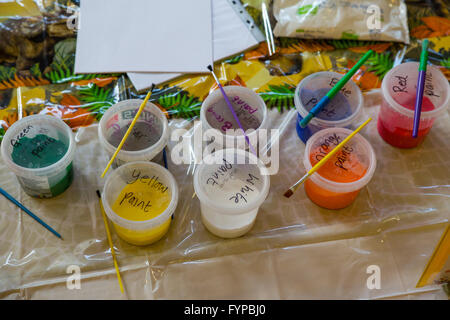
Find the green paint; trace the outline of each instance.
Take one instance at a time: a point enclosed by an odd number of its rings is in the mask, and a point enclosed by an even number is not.
[[[64,170],[64,172],[54,177],[50,177],[49,179],[50,191],[53,197],[60,194],[66,190],[71,184],[73,180],[73,167],[71,162],[68,167]]]
[[[318,11],[318,6],[316,5],[308,4],[310,5],[305,5],[300,7],[297,11],[297,14],[302,15],[310,14],[311,15],[316,15]]]
[[[22,137],[14,146],[13,151],[11,156],[13,161],[18,165],[26,168],[30,168],[34,169],[47,167],[59,161],[67,152],[68,148],[64,143],[60,141],[42,134],[39,134],[32,138]]]
[[[425,71],[427,70],[428,52],[428,41],[426,38],[422,43],[422,49],[420,59],[419,71]]]
[[[16,164],[23,167],[34,169],[47,167],[60,161],[68,151],[68,146],[61,141],[42,134],[39,134],[32,138],[24,137],[15,143],[11,157]],[[25,192],[31,196],[42,198],[48,198],[56,196],[60,194],[70,186],[73,180],[73,171],[72,162],[65,168],[48,176],[36,176],[36,178],[28,178],[18,177],[21,184]]]
[[[354,31],[344,31],[343,33],[342,31],[341,38],[343,39],[354,40],[358,40],[359,37],[358,34],[354,33]]]

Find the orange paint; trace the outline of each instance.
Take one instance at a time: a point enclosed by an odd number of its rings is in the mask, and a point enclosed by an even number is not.
[[[326,162],[317,172],[320,175],[328,180],[335,182],[346,183],[358,181],[360,179],[366,174],[367,168],[361,163],[356,155],[352,151],[351,147],[344,146],[343,149]],[[312,179],[308,179],[305,183],[305,190],[308,196],[313,202],[322,207],[329,209],[341,209],[351,204],[355,199],[359,193],[360,189],[352,192],[340,193],[334,192],[321,187],[312,181]],[[311,165],[313,166],[323,158],[331,149],[326,152],[323,151],[323,146],[311,151],[310,158]]]

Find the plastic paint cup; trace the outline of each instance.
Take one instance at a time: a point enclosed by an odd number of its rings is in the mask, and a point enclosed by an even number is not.
[[[50,198],[59,195],[71,185],[73,178],[73,172],[72,163],[75,153],[76,145],[71,128],[61,120],[55,117],[46,115],[30,115],[14,123],[7,131],[1,144],[1,151],[3,159],[8,167],[16,176],[23,190],[30,196],[42,198]]]
[[[363,96],[358,86],[352,80],[348,81],[345,85],[317,116],[313,118],[305,128],[301,128],[300,121],[309,114],[309,112],[344,75],[333,72],[317,72],[306,77],[297,86],[294,97],[294,101],[298,114],[296,128],[299,138],[305,143],[315,133],[326,128],[335,127],[343,127],[352,128],[354,124],[358,121],[358,117],[361,113],[363,104]]]
[[[400,148],[412,148],[417,146],[423,141],[433,125],[436,118],[443,113],[449,104],[450,98],[450,88],[446,78],[439,69],[431,65],[427,66],[426,76],[418,134],[417,138],[412,137],[413,124],[419,63],[415,62],[408,62],[399,65],[389,71],[383,79],[381,88],[382,96],[382,102],[379,113],[377,126],[379,134],[385,141],[393,146]]]
[[[376,166],[376,159],[374,150],[368,141],[360,135],[357,134],[335,155],[330,159],[315,173],[305,182],[305,190],[307,195],[315,204],[328,209],[341,209],[351,204],[355,199],[361,190],[371,179],[374,173]],[[304,165],[307,172],[327,154],[343,140],[353,132],[345,128],[329,128],[320,131],[313,135],[308,141],[305,148]]]
[[[194,187],[196,194],[200,201],[202,221],[205,226],[211,233],[223,238],[235,238],[243,235],[251,229],[255,221],[259,208],[268,195],[270,180],[269,175],[262,175],[261,170],[263,166],[262,162],[249,152],[241,149],[222,149],[205,157],[203,161],[197,168],[194,175]]]
[[[171,217],[175,210],[178,202],[179,193],[177,184],[172,174],[159,164],[143,161],[125,163],[108,176],[103,189],[102,200],[106,214],[113,223],[115,229],[120,238],[133,245],[149,245],[161,239],[167,232],[171,223]]]
[[[168,143],[169,135],[168,121],[163,112],[153,103],[147,102],[147,103],[133,129],[113,163],[114,168],[128,162],[141,161],[152,161],[162,163],[162,152],[164,148]],[[98,129],[99,138],[100,142],[110,157],[113,155],[134,118],[143,100],[135,99],[121,101],[114,105],[106,111],[101,120]]]
[[[218,149],[232,148],[249,149],[242,131],[234,117],[220,90],[218,89],[208,95],[204,101],[201,108],[200,114],[203,130],[216,129],[216,134],[205,133],[207,138]],[[259,130],[267,128],[267,109],[265,104],[260,96],[248,88],[239,86],[226,86],[223,87],[226,94],[233,106],[234,110],[252,145],[256,151],[257,145],[257,139]]]

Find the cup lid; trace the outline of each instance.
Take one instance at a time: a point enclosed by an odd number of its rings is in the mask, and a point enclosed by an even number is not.
[[[68,166],[73,159],[75,153],[76,143],[71,128],[63,121],[56,117],[48,115],[30,115],[14,123],[6,132],[1,144],[1,150],[2,156],[9,168],[17,174],[23,176],[44,176],[53,174]],[[26,149],[20,150],[20,154],[26,152],[30,153],[30,160],[32,154],[38,159],[42,159],[43,154],[48,153],[49,150],[55,151],[55,143],[61,142],[65,144],[64,155],[57,161],[49,165],[39,168],[32,168],[20,165],[13,161],[13,153],[15,148],[20,145],[21,138],[33,138],[41,134],[45,140],[40,141],[40,146],[32,145],[30,147],[22,146]]]
[[[194,173],[194,188],[197,196],[201,202],[214,209],[224,214],[234,215],[246,213],[260,206],[265,199],[269,191],[270,179],[268,175],[262,175],[262,169],[264,165],[257,157],[250,153],[241,149],[224,149],[215,152],[205,157]]]
[[[118,158],[128,161],[144,160],[151,159],[163,150],[167,144],[169,139],[169,130],[167,118],[161,110],[153,103],[148,101],[139,119],[141,119],[151,127],[151,132],[155,131],[157,135],[159,135],[158,139],[147,147],[142,149],[131,151],[122,148],[118,155]],[[120,121],[126,122],[127,124],[131,123],[143,100],[137,99],[131,99],[118,102],[107,110],[100,121],[98,130],[99,132],[99,139],[101,143],[109,153],[114,153],[117,148],[109,140],[110,132],[115,131],[114,124]],[[120,142],[126,132],[119,132],[118,143]],[[136,133],[138,121],[133,129],[132,134]]]
[[[374,150],[368,141],[359,134],[356,134],[352,139],[343,146],[341,150],[330,159],[317,171],[310,178],[314,182],[320,186],[328,190],[339,193],[356,191],[362,188],[369,182],[373,175],[376,167],[376,159]],[[306,145],[304,157],[304,165],[307,172],[349,135],[353,132],[345,128],[327,128],[316,133],[309,139]]]
[[[390,106],[400,113],[412,118],[414,117],[415,109],[415,100],[417,87],[419,62],[405,62],[393,68],[384,76],[381,88],[384,99],[386,99]],[[429,64],[426,72],[424,93],[422,103],[421,118],[431,118],[436,117],[444,111],[450,103],[450,86],[444,74],[436,67]]]
[[[240,86],[224,86],[223,88],[227,96],[234,108],[235,113],[239,119],[245,131],[249,130],[248,137],[255,135],[257,130],[266,128],[268,119],[267,114],[267,108],[261,97],[252,90],[248,88]],[[243,136],[242,131],[224,99],[220,89],[217,89],[210,93],[203,103],[200,112],[200,116],[204,129],[217,129],[218,133],[224,135],[228,139],[235,139]],[[229,129],[234,129],[234,135],[231,134]]]
[[[322,110],[319,114],[310,121],[311,124],[319,125],[327,127],[345,127],[351,125],[361,113],[363,102],[363,97],[360,89],[354,82],[350,80],[344,86]],[[294,102],[297,110],[302,118],[306,117],[310,111],[335,85],[344,75],[339,73],[325,71],[327,72],[318,72],[305,77],[298,85],[295,91],[294,98]]]
[[[109,218],[115,223],[125,228],[135,230],[144,230],[151,229],[160,225],[166,221],[175,211],[178,202],[179,194],[178,187],[175,179],[170,172],[159,164],[146,161],[137,161],[127,163],[121,166],[108,175],[103,189],[102,200],[105,211]],[[113,208],[124,192],[125,188],[132,190],[135,183],[135,193],[129,196],[125,195],[121,200],[131,201],[137,210],[145,209],[143,205],[150,201],[150,205],[155,205],[160,200],[155,200],[159,194],[168,194],[170,199],[169,203],[165,209],[154,217],[149,219],[132,220],[123,217],[114,211]],[[150,198],[139,191],[144,187],[150,189],[152,193]],[[131,196],[136,197],[133,200]]]

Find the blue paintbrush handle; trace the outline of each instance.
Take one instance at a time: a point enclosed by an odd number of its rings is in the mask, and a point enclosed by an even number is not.
[[[17,206],[26,213],[55,235],[56,236],[61,239],[62,239],[61,235],[53,229],[38,217],[35,215],[28,209],[19,202],[4,190],[0,187],[0,193],[4,196],[10,201]]]
[[[316,116],[329,102],[331,99],[326,95],[312,108],[307,116],[301,120],[300,125],[303,128],[305,128],[312,118]]]

